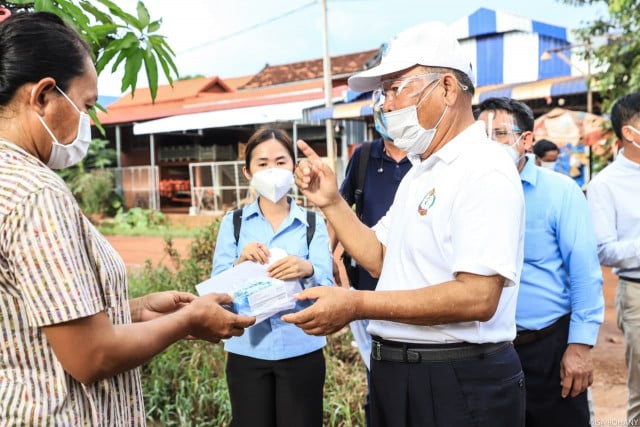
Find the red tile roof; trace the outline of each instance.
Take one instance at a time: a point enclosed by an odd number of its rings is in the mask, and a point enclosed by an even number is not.
[[[267,65],[247,83],[241,87],[243,89],[275,85],[297,81],[317,79],[323,78],[323,59],[313,59],[315,60],[302,61],[294,63],[273,66]],[[364,65],[379,51],[377,49],[368,51],[331,57],[331,72],[332,76],[342,76],[349,75],[362,70]]]
[[[322,78],[322,59],[318,59],[277,66],[267,66],[256,75],[223,79],[217,77],[189,79],[174,82],[173,87],[169,85],[159,86],[155,103],[151,102],[150,92],[148,88],[137,88],[133,98],[128,94],[108,106],[107,113],[99,112],[98,117],[102,124],[129,123],[183,114],[310,100],[318,100],[318,104],[322,104],[324,97],[324,86]],[[378,51],[374,50],[339,56],[332,58],[333,98],[342,97],[346,91],[346,77],[351,74],[360,70]]]

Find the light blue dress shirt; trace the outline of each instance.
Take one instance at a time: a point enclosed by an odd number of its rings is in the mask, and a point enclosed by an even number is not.
[[[593,226],[585,197],[576,182],[564,175],[535,166],[529,159],[520,174],[525,198],[526,220],[524,251],[524,260],[516,313],[517,330],[539,330],[553,323],[563,315],[571,313],[568,343],[595,344],[604,315],[604,300],[602,292],[602,274],[597,253],[597,245]]]
[[[261,212],[257,201],[244,207],[239,238],[236,246],[233,227],[232,212],[227,213],[222,219],[215,247],[212,276],[231,268],[246,245],[251,242],[261,242],[269,248],[283,248],[287,253],[311,261],[314,269],[313,280],[304,280],[304,286],[313,285],[333,285],[333,262],[326,225],[323,218],[317,214],[315,234],[307,248],[307,217],[306,210],[290,202],[290,214],[280,225],[278,230],[274,232],[271,225]],[[294,309],[281,312],[245,330],[243,336],[230,338],[225,343],[225,350],[231,353],[266,360],[280,360],[310,353],[323,347],[326,343],[326,338],[308,335],[295,325],[284,322],[279,318],[284,314],[300,310],[309,306],[311,301],[298,301]]]

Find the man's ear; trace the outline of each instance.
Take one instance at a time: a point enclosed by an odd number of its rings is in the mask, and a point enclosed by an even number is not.
[[[29,103],[40,115],[44,115],[44,111],[47,105],[51,100],[52,95],[56,90],[56,83],[54,79],[50,77],[46,77],[37,82],[31,87]]]
[[[534,140],[534,136],[532,131],[527,131],[522,134],[522,138],[523,146],[526,152],[531,152],[531,150],[533,146]]]
[[[444,92],[445,101],[447,105],[451,106],[455,104],[459,96],[464,96],[464,91],[461,87],[457,79],[454,75],[450,73],[445,73],[442,79],[442,83],[445,93]]]
[[[621,129],[621,133],[623,140],[623,142],[632,141],[635,134],[636,133],[627,126],[629,125],[624,125]]]

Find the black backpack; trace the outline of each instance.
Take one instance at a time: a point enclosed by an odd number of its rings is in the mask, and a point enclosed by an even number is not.
[[[366,142],[361,144],[361,148],[359,152],[359,158],[357,174],[357,185],[354,191],[354,198],[355,212],[358,218],[361,219],[362,213],[362,201],[366,175],[371,148],[372,143]],[[351,286],[356,289],[359,289],[358,278],[358,269],[357,264],[345,250],[342,255],[342,261],[345,267],[346,273]]]
[[[307,232],[307,246],[309,247],[311,241],[314,235],[316,226],[316,216],[315,212],[307,210],[307,219],[308,223]],[[237,245],[239,240],[240,230],[242,222],[242,216],[243,208],[238,208],[233,211],[233,218],[234,234],[236,245]]]

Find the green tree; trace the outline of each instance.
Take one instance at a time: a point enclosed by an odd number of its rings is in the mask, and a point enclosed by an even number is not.
[[[125,67],[121,88],[122,93],[129,89],[134,96],[139,72],[144,64],[152,99],[156,98],[158,83],[158,71],[159,67],[171,84],[179,76],[177,68],[173,60],[175,54],[168,44],[165,37],[158,34],[162,20],[152,20],[148,10],[142,1],[138,1],[135,16],[123,10],[111,0],[0,0],[0,6],[15,12],[27,10],[48,11],[58,15],[74,26],[89,44],[93,52],[98,75],[110,64],[112,72],[121,67]]]
[[[594,91],[598,91],[602,99],[601,112],[608,113],[617,99],[626,94],[640,91],[640,40],[637,36],[640,25],[640,0],[559,0],[564,3],[580,7],[606,6],[607,14],[591,22],[586,22],[581,28],[574,30],[579,43],[589,47],[582,53],[585,57],[589,56],[593,69],[598,70],[590,79],[589,83]],[[617,140],[613,132],[605,147],[593,153],[593,172],[599,171],[611,161],[612,146]],[[611,131],[610,124],[607,122],[605,131]],[[595,43],[602,39],[604,43]]]
[[[575,31],[580,42],[592,48],[585,50],[584,56],[591,54],[591,59],[594,69],[600,70],[591,80],[592,87],[600,92],[602,99],[602,111],[608,112],[615,100],[628,93],[640,91],[640,40],[637,36],[640,26],[640,0],[560,0],[565,3],[577,6],[587,7],[604,4],[609,14],[587,23]],[[595,46],[594,41],[603,38],[605,42]]]

